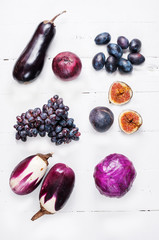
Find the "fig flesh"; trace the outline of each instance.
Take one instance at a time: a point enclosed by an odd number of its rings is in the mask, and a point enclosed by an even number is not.
[[[114,82],[110,87],[108,96],[109,100],[109,102],[117,105],[121,105],[126,103],[129,102],[132,97],[133,93],[131,88],[125,83],[124,82],[116,81],[118,82]]]
[[[135,132],[141,127],[142,123],[143,123],[142,118],[140,115],[140,114],[133,110],[126,110],[120,114],[119,117],[119,125],[122,131],[123,131],[127,134],[131,134]]]

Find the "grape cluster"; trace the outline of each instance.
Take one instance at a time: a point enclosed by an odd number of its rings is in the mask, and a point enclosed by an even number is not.
[[[68,118],[68,115],[69,107],[64,105],[63,103],[63,99],[61,97],[60,99],[58,95],[54,95],[50,100],[49,98],[48,103],[43,105],[42,110],[40,108],[30,109],[25,113],[22,113],[21,116],[16,116],[17,122],[18,123],[13,126],[17,130],[16,135],[16,139],[19,140],[21,139],[24,143],[27,139],[27,137],[35,137],[39,134],[42,138],[43,137],[47,134],[49,138],[50,137],[52,142],[53,142],[57,145],[59,145],[63,143],[68,143],[72,140],[78,141],[79,139],[80,134],[79,130],[74,123],[74,119],[72,118]]]

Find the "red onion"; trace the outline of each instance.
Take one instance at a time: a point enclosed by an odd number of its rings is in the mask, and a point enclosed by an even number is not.
[[[45,214],[52,214],[61,209],[64,205],[68,199],[74,187],[75,175],[72,169],[62,163],[58,163],[51,168],[44,180],[41,189],[39,197],[40,201],[40,207],[41,209],[33,216],[31,220],[33,221],[42,216]]]
[[[52,156],[52,153],[50,153],[45,155],[41,154],[38,154],[30,156],[21,161],[14,169],[11,174],[9,183],[11,188],[16,194],[23,195],[27,194],[31,192],[38,186],[47,170],[48,163],[47,159]]]
[[[52,66],[53,71],[57,77],[58,76],[61,79],[65,81],[71,80],[75,79],[79,75],[81,71],[82,65],[80,58],[75,54],[71,52],[61,52],[53,59]]]

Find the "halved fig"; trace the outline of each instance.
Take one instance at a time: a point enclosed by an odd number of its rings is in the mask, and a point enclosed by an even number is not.
[[[109,90],[109,96],[108,94],[109,102],[117,105],[121,105],[126,103],[129,102],[132,97],[133,93],[131,87],[126,84],[126,83],[118,81],[114,82],[111,86]]]
[[[139,113],[135,112],[137,111],[130,110],[126,110],[120,114],[119,117],[119,125],[122,131],[123,131],[128,134],[131,134],[135,132],[141,127],[142,123],[143,123],[142,118]]]

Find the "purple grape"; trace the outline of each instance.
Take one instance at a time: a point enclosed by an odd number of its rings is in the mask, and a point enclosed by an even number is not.
[[[22,139],[21,140],[25,142],[27,140],[27,136],[30,137],[35,137],[39,134],[42,137],[46,136],[46,131],[49,138],[50,137],[52,142],[55,142],[56,145],[59,145],[63,143],[68,143],[72,141],[70,140],[77,140],[77,139],[80,135],[76,126],[73,122],[75,121],[71,118],[68,118],[68,115],[69,107],[64,105],[63,103],[63,99],[55,95],[55,96],[51,98],[48,102],[48,104],[44,104],[41,111],[41,108],[29,109],[26,113],[22,113],[21,116],[17,116],[17,124],[14,125],[14,128],[17,130],[16,135],[16,139],[18,140]]]

